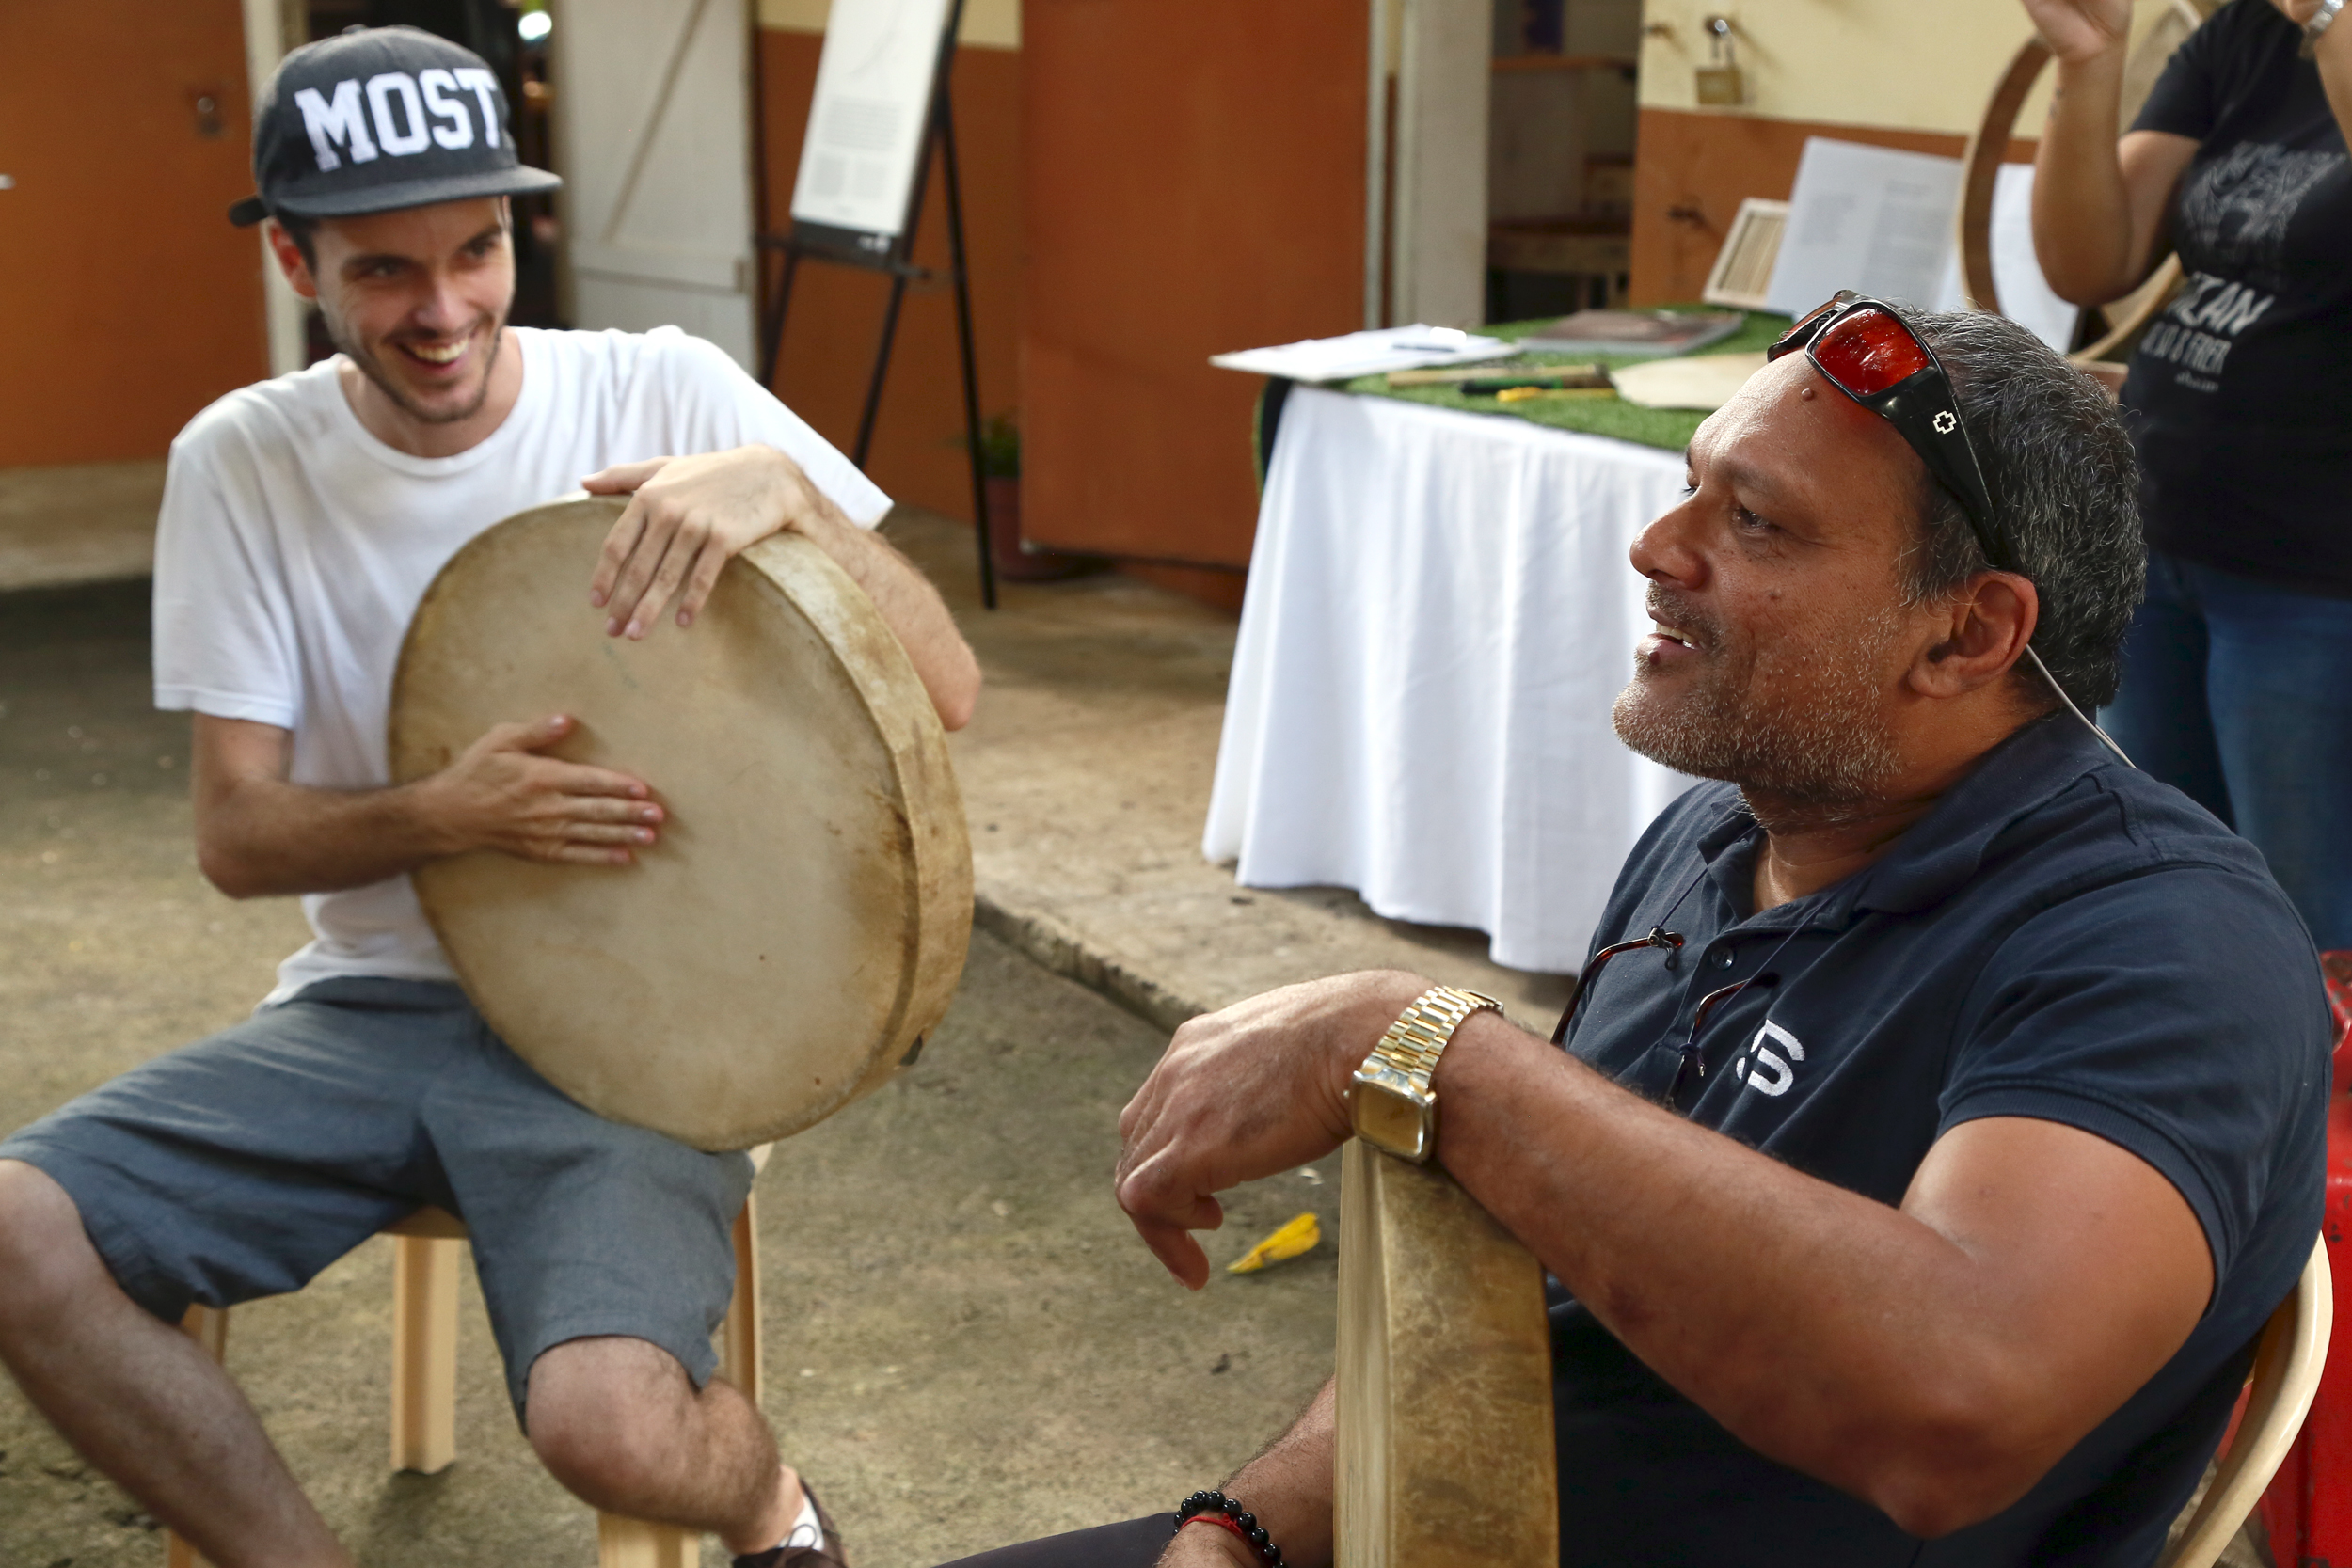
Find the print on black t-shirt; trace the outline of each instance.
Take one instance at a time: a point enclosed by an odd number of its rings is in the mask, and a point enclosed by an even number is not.
[[[2210,163],[2195,166],[2184,181],[2176,216],[2176,244],[2185,257],[2193,254],[2237,268],[2238,279],[2201,271],[2194,273],[2139,346],[2139,355],[2183,366],[2174,383],[2199,391],[2217,392],[2233,341],[2276,303],[2280,290],[2293,286],[2280,266],[2290,223],[2307,193],[2348,161],[2343,153],[2296,151],[2268,144],[2240,144]]]

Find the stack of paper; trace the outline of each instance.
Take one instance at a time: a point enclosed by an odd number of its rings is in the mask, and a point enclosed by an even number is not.
[[[1313,382],[1343,380],[1373,373],[1422,367],[1471,363],[1508,356],[1518,351],[1516,345],[1502,340],[1419,324],[1409,326],[1371,330],[1211,356],[1212,365],[1248,373]]]
[[[1684,313],[1618,309],[1586,309],[1560,319],[1520,341],[1521,349],[1583,355],[1598,354],[1647,357],[1687,354],[1733,334],[1744,325],[1745,317],[1739,311]]]

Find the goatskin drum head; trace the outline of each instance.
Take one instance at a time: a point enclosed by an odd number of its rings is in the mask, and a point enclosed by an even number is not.
[[[940,721],[903,649],[865,594],[818,546],[792,532],[760,541],[730,562],[691,629],[662,617],[640,642],[608,637],[586,594],[601,545],[626,502],[605,498],[564,500],[510,517],[471,541],[442,569],[414,617],[397,671],[389,738],[393,777],[405,782],[442,769],[496,724],[569,713],[578,728],[546,753],[638,776],[668,813],[658,841],[628,867],[545,864],[489,850],[432,862],[411,875],[421,905],[471,999],[502,1039],[557,1087],[592,1111],[713,1150],[748,1148],[803,1129],[887,1080],[943,1014],[964,962],[974,900],[969,840]]]

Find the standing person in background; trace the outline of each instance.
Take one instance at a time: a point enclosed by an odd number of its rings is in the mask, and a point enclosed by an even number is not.
[[[2058,90],[2038,155],[2032,222],[2038,257],[2055,291],[2086,307],[2119,298],[2147,278],[2167,237],[2181,258],[2186,285],[2140,340],[2122,391],[2142,468],[2149,586],[2127,643],[2122,689],[2105,723],[2142,767],[2187,792],[2260,847],[2323,950],[2352,950],[2352,433],[2342,383],[2352,351],[2352,24],[2337,17],[2344,0],[2232,0],[2185,41],[2127,133],[2116,137],[2131,0],[2025,0],[2058,65]]]

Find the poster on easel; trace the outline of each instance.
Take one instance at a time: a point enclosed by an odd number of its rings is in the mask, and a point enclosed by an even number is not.
[[[911,228],[939,75],[954,46],[948,29],[953,0],[832,0],[790,212],[798,240],[805,247],[883,267],[898,260],[902,238]]]

